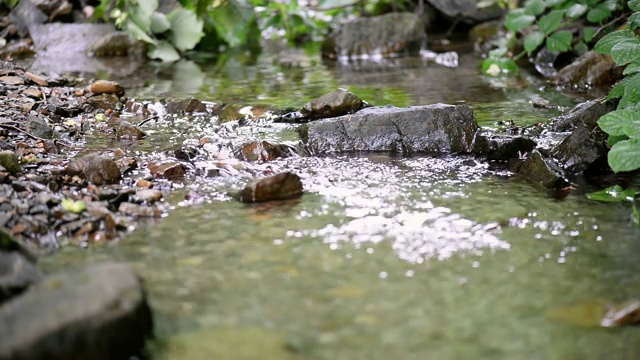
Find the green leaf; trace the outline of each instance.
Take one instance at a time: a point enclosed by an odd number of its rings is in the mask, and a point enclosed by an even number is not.
[[[619,66],[627,64],[639,58],[640,58],[640,41],[636,38],[630,40],[624,40],[613,46],[611,50],[611,56],[615,63]]]
[[[587,194],[586,195],[587,199],[594,200],[604,202],[618,202],[633,201],[635,196],[637,195],[637,192],[631,189],[624,189],[618,185],[614,185],[614,186]]]
[[[546,43],[547,48],[551,51],[555,51],[564,52],[571,50],[571,43],[573,39],[573,35],[571,31],[567,30],[561,30],[563,31],[558,31],[553,34],[547,38]]]
[[[590,42],[593,38],[597,32],[597,29],[596,29],[592,27],[585,27],[583,30],[583,37],[585,42]]]
[[[542,14],[545,10],[547,6],[547,5],[544,0],[530,0],[525,3],[524,8],[524,12],[529,15],[533,15],[536,16]]]
[[[616,84],[611,90],[608,95],[606,99],[607,101],[613,99],[621,97],[624,95],[626,84],[632,79],[629,77],[625,77]]]
[[[625,135],[631,137],[634,132],[640,132],[632,129],[633,127],[640,128],[640,115],[637,111],[624,109],[622,110],[616,110],[604,115],[598,120],[598,124],[602,130],[610,135],[617,136]]]
[[[85,203],[81,200],[77,201],[71,200],[73,199],[64,198],[61,202],[61,206],[67,211],[74,213],[82,213],[86,208]]]
[[[524,42],[524,47],[527,52],[528,55],[530,56],[533,51],[534,51],[541,45],[545,38],[545,36],[542,32],[538,31],[535,31],[530,33],[525,37]]]
[[[623,75],[632,75],[640,72],[640,59],[637,59],[627,65],[623,72]]]
[[[203,27],[203,22],[196,17],[195,13],[192,12],[183,8],[179,8],[166,15],[171,24],[171,33],[169,37],[173,45],[180,51],[184,51],[193,49],[204,35],[202,31]]]
[[[630,138],[626,137],[628,136],[622,135],[617,136],[609,135],[607,141],[607,146],[610,148],[614,146],[617,143],[624,140],[628,140]]]
[[[171,25],[165,14],[157,12],[154,12],[151,17],[150,29],[152,33],[159,34],[169,30]]]
[[[217,33],[232,47],[247,43],[249,37],[252,33],[248,31],[255,19],[255,14],[250,10],[245,11],[237,1],[226,1],[221,5],[208,13],[213,21]],[[270,22],[276,17],[280,16],[280,12],[272,12]],[[270,26],[265,24],[265,27]]]
[[[634,30],[640,27],[640,12],[635,12],[628,18],[627,23],[628,21],[628,27],[630,30]]]
[[[160,40],[154,45],[150,45],[148,50],[147,55],[150,59],[156,59],[160,60],[164,62],[171,62],[176,61],[180,59],[180,55],[176,49],[168,42],[164,40]]]
[[[616,173],[621,172],[632,171],[640,168],[640,139],[636,138],[618,142],[610,149],[608,156],[608,162],[610,166]]]
[[[504,23],[505,26],[509,31],[516,32],[528,27],[535,21],[535,16],[526,14],[524,13],[523,9],[518,9],[510,12],[506,17]]]
[[[506,47],[500,47],[489,51],[488,56],[488,57],[493,59],[497,59],[501,58],[505,56],[508,50]]]
[[[635,39],[635,35],[632,31],[628,30],[620,30],[608,34],[601,38],[595,46],[593,51],[603,54],[610,54],[613,47],[622,41],[631,39]]]
[[[588,46],[584,41],[581,41],[579,42],[573,46],[573,50],[577,53],[581,55],[582,55],[588,52],[589,51],[589,47]]]
[[[640,11],[640,0],[631,0],[627,2],[627,4],[630,10],[635,11]]]
[[[568,18],[575,19],[581,16],[587,12],[588,10],[588,6],[583,4],[577,3],[568,8],[566,11],[566,15]]]
[[[146,31],[142,30],[137,24],[131,21],[126,21],[124,24],[123,29],[137,40],[143,41],[150,44],[155,44],[156,40],[152,38],[148,35]]]
[[[515,62],[511,59],[507,58],[503,58],[497,59],[488,58],[483,61],[482,66],[482,70],[484,74],[492,76],[497,76],[505,74],[515,73],[518,68]]]
[[[560,25],[565,12],[562,10],[553,10],[546,15],[540,18],[538,22],[538,27],[540,31],[547,35],[558,29]]]
[[[599,23],[605,20],[611,16],[611,11],[606,1],[597,5],[587,13],[587,20],[592,23]]]

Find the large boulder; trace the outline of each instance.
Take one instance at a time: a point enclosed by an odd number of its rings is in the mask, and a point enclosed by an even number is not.
[[[48,277],[18,297],[3,304],[0,309],[0,360],[75,359],[125,359],[140,353],[146,339],[152,333],[152,319],[150,310],[141,281],[132,268],[126,264],[104,263]]]
[[[372,107],[364,109],[352,115],[312,122],[304,126],[301,130],[303,139],[307,144],[312,153],[360,151],[388,151],[406,154],[417,153],[445,153],[458,152],[467,153],[472,151],[474,137],[478,126],[471,109],[465,105],[432,104],[434,105],[416,106],[404,108],[389,107]]]
[[[31,286],[41,280],[42,275],[38,269],[23,255],[19,252],[15,251],[8,252],[0,250],[0,304],[23,292]]]
[[[417,53],[426,46],[427,37],[424,24],[418,16],[412,13],[390,13],[384,15],[366,18],[357,18],[341,25],[327,36],[322,46],[322,55],[327,58],[350,59],[369,57],[387,57],[407,53]]]

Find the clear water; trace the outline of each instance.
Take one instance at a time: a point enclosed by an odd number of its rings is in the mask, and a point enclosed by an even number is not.
[[[394,157],[382,154],[361,155],[281,159],[261,166],[268,171],[291,170],[302,177],[306,194],[300,199],[273,204],[245,205],[232,200],[228,193],[240,189],[249,176],[189,179],[182,189],[168,195],[166,201],[175,207],[164,220],[142,225],[117,243],[85,249],[67,247],[40,262],[46,271],[108,259],[131,262],[144,278],[155,313],[157,340],[150,345],[155,358],[172,359],[640,359],[640,332],[637,328],[607,329],[597,327],[603,303],[640,298],[639,228],[631,225],[627,206],[593,203],[576,194],[558,202],[525,180],[470,157]],[[234,63],[202,69],[201,82],[183,91],[164,85],[165,92],[178,97],[193,96],[218,101],[299,105],[338,86],[347,87],[375,105],[390,102],[400,106],[425,103],[466,101],[484,123],[510,118],[523,125],[552,117],[558,111],[534,109],[529,103],[534,96],[544,97],[563,107],[570,107],[574,100],[539,84],[513,86],[513,80],[490,81],[477,73],[478,58],[468,52],[461,57],[462,68],[450,69],[425,64],[374,71],[329,67],[311,59],[302,68],[285,69],[266,54],[251,65]],[[290,129],[274,127],[252,132],[248,137],[272,136],[291,137]],[[160,97],[163,79],[137,92],[139,96]],[[196,206],[184,198],[188,194],[204,200]],[[199,130],[190,130],[197,139]]]

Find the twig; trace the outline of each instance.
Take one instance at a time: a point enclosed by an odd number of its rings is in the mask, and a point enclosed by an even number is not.
[[[611,25],[628,16],[626,14],[622,14],[622,15],[612,20],[601,27],[599,28],[593,36],[592,38],[595,38],[602,30]]]
[[[158,117],[160,116],[156,114],[148,118],[143,120],[143,121],[136,125],[140,127],[149,122],[152,120],[160,118]]]

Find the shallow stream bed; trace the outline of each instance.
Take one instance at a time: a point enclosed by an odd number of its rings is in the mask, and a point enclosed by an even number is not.
[[[640,298],[640,230],[629,223],[629,207],[591,202],[578,193],[558,201],[523,179],[471,157],[395,157],[384,153],[279,159],[268,166],[276,170],[289,170],[301,175],[306,193],[300,200],[248,206],[232,199],[227,193],[242,188],[247,177],[187,178],[183,188],[168,195],[166,201],[175,207],[165,219],[141,225],[117,243],[85,249],[66,247],[39,262],[45,271],[107,259],[131,262],[144,278],[155,315],[157,339],[151,346],[153,358],[186,359],[629,359],[640,358],[640,332],[637,328],[605,329],[598,326],[603,303]],[[222,65],[201,68],[198,83],[178,90],[160,80],[136,91],[138,97],[174,96],[243,103],[288,104],[295,107],[337,87],[345,87],[377,106],[389,103],[399,106],[465,101],[471,105],[481,125],[512,118],[518,126],[543,121],[569,108],[577,101],[539,83],[522,80],[489,80],[478,73],[478,58],[466,51],[457,70],[424,63],[372,70],[323,65],[319,60],[287,68],[266,53],[251,65],[237,65],[230,59]],[[546,98],[561,109],[534,109],[530,103],[536,97]],[[195,191],[206,201],[195,206],[183,199]],[[274,136],[274,129],[257,130],[250,137]],[[275,130],[275,137],[290,138],[290,130]]]

